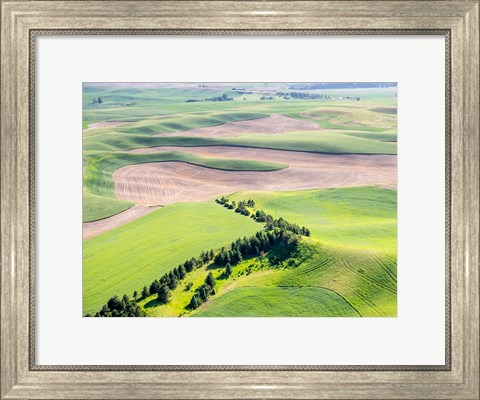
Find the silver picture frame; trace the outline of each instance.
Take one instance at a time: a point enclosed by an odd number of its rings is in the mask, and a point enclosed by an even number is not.
[[[344,398],[368,399],[479,399],[479,181],[480,151],[479,58],[479,1],[473,1],[214,1],[5,1],[1,0],[1,119],[0,126],[1,228],[0,232],[1,268],[0,399],[9,399],[297,399]],[[37,365],[35,361],[35,123],[35,48],[37,38],[46,35],[114,35],[247,35],[251,37],[272,35],[443,35],[446,43],[445,129],[446,133],[446,200],[445,321],[445,365],[388,365],[382,366],[272,365],[199,365],[139,366],[125,365],[55,366]]]

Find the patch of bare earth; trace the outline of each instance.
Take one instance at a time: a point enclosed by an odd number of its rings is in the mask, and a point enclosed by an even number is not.
[[[268,134],[278,134],[297,131],[302,131],[319,130],[320,128],[318,124],[312,122],[295,119],[282,114],[274,114],[268,117],[249,120],[230,122],[219,125],[207,127],[197,128],[181,132],[165,133],[161,133],[154,136],[178,136],[201,137],[229,137],[238,135],[255,133]]]
[[[241,190],[282,191],[366,185],[375,185],[391,188],[396,188],[397,156],[385,155],[329,155],[277,150],[256,149],[222,146],[188,148],[170,147],[143,149],[137,149],[133,152],[178,151],[208,157],[256,160],[287,164],[289,168],[276,171],[225,171],[196,166],[178,162],[155,163],[124,166],[113,173],[118,198],[144,205],[162,205],[180,202],[202,201],[226,194]]]
[[[100,128],[112,128],[122,126],[130,123],[134,121],[103,121],[101,122],[93,123],[88,125],[88,128],[84,131]]]
[[[115,228],[123,225],[131,221],[141,217],[157,209],[157,207],[153,207],[140,205],[135,205],[133,207],[113,216],[100,220],[92,222],[83,223],[83,240],[85,240]]]

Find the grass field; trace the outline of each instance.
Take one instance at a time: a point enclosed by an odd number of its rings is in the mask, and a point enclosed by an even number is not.
[[[275,284],[281,286],[324,286],[336,292],[348,300],[362,316],[396,316],[397,270],[396,191],[378,188],[360,187],[350,188],[305,191],[266,193],[242,192],[232,195],[231,199],[253,198],[258,207],[274,216],[281,216],[291,222],[308,226],[311,231],[311,237],[306,240],[300,251],[309,253],[300,257],[304,261],[296,268],[276,277]]]
[[[127,294],[131,296],[134,290],[140,291],[143,287],[172,269],[185,260],[197,255],[204,250],[215,249],[228,244],[237,238],[252,234],[258,230],[258,224],[249,219],[225,209],[213,203],[190,203],[167,206],[126,225],[85,241],[83,245],[83,313],[97,311],[111,296]]]
[[[144,147],[173,146],[193,147],[198,146],[234,146],[275,149],[323,153],[346,154],[396,154],[396,135],[392,133],[376,134],[376,132],[371,133],[347,131],[326,130],[315,132],[296,132],[274,135],[257,134],[253,135],[243,135],[231,138],[221,138],[180,136],[159,137],[147,135],[131,134],[124,134],[118,137],[107,132],[97,134],[84,140],[84,150],[95,150],[110,151],[127,150]]]
[[[396,232],[395,228],[396,200],[395,191],[368,187],[340,189],[269,193],[239,192],[229,197],[238,200],[252,198],[261,209],[301,225],[306,221],[310,221],[311,237],[303,238],[297,252],[286,262],[274,265],[268,257],[247,259],[234,266],[232,275],[227,279],[222,270],[212,266],[196,270],[187,276],[182,284],[172,292],[172,297],[168,304],[160,306],[155,295],[139,302],[149,316],[249,316],[294,315],[313,316],[397,316],[397,289]],[[195,291],[203,282],[210,270],[217,280],[216,295],[199,309],[192,312],[188,310],[188,304]],[[293,301],[292,297],[301,292],[275,290],[284,288],[304,288],[306,296]],[[382,229],[372,230],[367,239],[368,226],[383,225]],[[193,284],[189,290],[184,290],[187,282]],[[321,215],[315,218],[310,208]],[[306,207],[309,202],[315,206]],[[353,223],[352,229],[345,229]],[[301,312],[297,311],[301,307],[305,309]]]
[[[328,289],[308,287],[288,287],[254,288],[244,287],[227,293],[221,297],[213,299],[207,306],[192,315],[198,317],[218,317],[225,316],[254,317],[258,316],[267,317],[271,316],[284,317],[347,317],[358,316],[356,310],[344,299],[336,293]]]
[[[366,251],[322,245],[317,243],[308,243],[302,251],[309,251],[309,257],[305,259],[299,267],[282,276],[276,283],[280,286],[317,286],[326,287],[342,296],[364,317],[385,316],[396,317],[397,307],[397,263],[396,254],[391,254],[378,251]]]
[[[370,184],[365,186],[305,190],[289,191],[240,191],[224,194],[230,201],[255,200],[249,211],[261,210],[270,215],[308,228],[310,235],[301,235],[292,254],[281,244],[234,262],[228,275],[225,266],[209,262],[189,272],[170,293],[169,301],[162,305],[155,294],[134,300],[143,312],[149,317],[252,317],[333,317],[393,317],[397,315],[397,191],[386,188],[394,187],[397,146],[397,87],[302,89],[302,84],[142,84],[136,85],[84,84],[83,92],[83,222],[109,223],[115,215],[135,205],[117,198],[114,185],[120,185],[117,170],[123,167],[150,163],[179,162],[210,169],[185,169],[182,176],[174,165],[172,174],[159,180],[171,191],[198,185],[197,198],[166,206],[116,228],[83,241],[83,314],[98,312],[111,296],[132,296],[185,261],[211,249],[217,254],[221,248],[229,249],[234,241],[267,229],[265,224],[204,199],[210,176],[222,181],[251,175],[226,173],[207,175],[210,170],[254,172],[264,186],[267,174],[282,182],[319,178],[328,182],[328,187],[320,180],[317,186],[292,186],[315,188]],[[190,129],[218,127],[236,121],[249,121],[257,130],[232,130],[228,135],[187,133]],[[274,163],[256,149],[256,160],[240,159],[238,147],[289,151],[287,156]],[[192,296],[198,293],[210,272],[216,280],[214,293],[195,310],[189,306]],[[294,120],[294,126],[301,128],[274,131],[262,130],[258,118],[270,121]],[[162,148],[169,146],[181,147],[228,146],[228,151],[219,147],[212,153],[201,151],[208,157]],[[301,174],[323,164],[308,164],[306,157],[331,161],[321,174]],[[128,150],[158,146],[154,153],[133,153]],[[145,187],[133,180],[129,187],[133,191]],[[166,168],[152,169],[152,175],[165,174]],[[354,171],[346,164],[350,159],[358,160]],[[338,157],[336,167],[329,158],[319,154]],[[136,168],[134,177],[147,176]],[[340,158],[341,153],[363,155]],[[303,161],[295,168],[293,156]],[[288,190],[284,187],[272,186],[269,190]],[[363,171],[359,166],[362,162],[370,163]],[[377,172],[376,166],[384,168],[384,176]],[[131,196],[139,205],[143,198]],[[280,171],[262,175],[259,171]],[[149,183],[149,189],[162,192]],[[133,214],[134,209],[118,217]]]
[[[162,88],[160,93],[156,88],[143,88],[96,86],[92,83],[83,87],[83,119],[87,124],[103,121],[135,121],[187,113],[198,113],[215,111],[220,112],[235,112],[239,110],[253,109],[252,113],[261,114],[283,113],[289,115],[297,114],[310,110],[316,110],[320,106],[324,108],[363,108],[370,109],[380,107],[396,107],[396,88],[353,89],[322,90],[318,92],[330,95],[332,99],[326,101],[322,100],[288,100],[278,99],[271,101],[258,101],[264,94],[260,93],[240,94],[225,88],[219,88],[201,91],[199,90],[171,88]],[[184,103],[189,99],[201,100],[207,97],[221,96],[224,92],[236,101],[226,102],[200,102]],[[361,97],[361,102],[357,103],[344,99],[350,95],[356,95]],[[102,104],[92,104],[92,97],[101,97],[105,100]]]
[[[164,86],[161,90],[157,88],[98,85],[84,85],[83,108],[83,128],[100,121],[124,121],[125,125],[84,130],[83,146],[84,170],[84,221],[88,222],[107,217],[128,208],[129,204],[115,200],[111,173],[116,169],[128,164],[178,160],[194,164],[229,170],[268,170],[282,168],[286,166],[263,165],[247,160],[235,164],[228,160],[193,159],[185,154],[145,155],[120,153],[124,151],[144,147],[171,146],[186,147],[220,145],[340,154],[396,154],[396,109],[395,88],[356,89],[355,94],[362,96],[362,102],[347,100],[343,96],[354,93],[348,89],[322,90],[333,98],[327,100],[287,100],[280,98],[270,101],[259,101],[263,93],[253,86],[243,85],[253,93],[241,93],[232,89],[213,85],[200,90],[192,84],[180,88]],[[312,132],[294,132],[276,135],[255,134],[232,137],[193,137],[180,135],[190,129],[224,124],[228,122],[251,120],[266,117],[273,114],[284,114],[297,119],[318,123],[324,130]],[[221,96],[225,94],[234,100],[221,102],[204,101],[200,102],[185,102],[189,100],[202,100],[208,97]],[[154,134],[178,132],[176,136],[158,137]],[[102,98],[102,103],[93,103],[92,98]]]
[[[133,203],[117,199],[111,196],[107,197],[108,196],[95,195],[84,188],[83,193],[83,222],[87,222],[99,220],[108,216],[115,215],[130,208],[133,204]]]
[[[397,199],[397,192],[393,190],[371,187],[347,188],[285,192],[239,192],[229,197],[234,200],[253,198],[259,208],[269,213],[275,217],[282,217],[289,221],[302,225],[308,226],[312,233],[312,237],[325,244],[370,250],[396,253]]]

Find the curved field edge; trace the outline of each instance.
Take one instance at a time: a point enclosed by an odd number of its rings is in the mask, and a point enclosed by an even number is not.
[[[259,225],[252,220],[218,206],[212,202],[204,203],[184,203],[167,206],[120,227],[83,242],[83,314],[97,311],[111,296],[127,294],[131,296],[134,290],[140,291],[143,287],[172,269],[185,260],[197,255],[203,250],[214,249],[227,245],[239,237],[252,235],[259,229]]]
[[[280,263],[274,261],[281,253],[281,249],[274,249],[264,256],[246,259],[233,267],[231,276],[226,277],[223,268],[219,268],[213,264],[193,271],[171,292],[171,300],[166,304],[160,305],[156,299],[156,295],[140,300],[137,304],[151,317],[199,316],[234,317],[236,312],[241,316],[293,316],[293,312],[300,316],[351,316],[374,317],[393,317],[397,316],[396,257],[380,253],[355,250],[348,251],[344,249],[321,245],[314,240],[303,238],[296,252]],[[253,302],[248,303],[254,310],[246,312],[240,304],[236,309],[229,305],[228,309],[223,307],[223,297],[227,296],[226,303],[230,304],[230,298],[241,301],[236,295],[230,294],[244,288],[255,288],[269,290],[276,288],[312,288],[332,291],[338,296],[337,301],[343,304],[343,308],[332,312],[337,314],[328,314],[316,304],[315,300],[303,303],[301,299],[296,300],[295,311],[286,304],[275,306],[280,314],[270,314],[262,309],[257,315]],[[216,279],[215,295],[198,309],[193,311],[189,309],[189,303],[196,290],[204,281],[210,271]],[[312,307],[316,310],[311,313],[305,310],[299,310],[299,305],[303,305],[307,309]],[[348,315],[343,311],[346,305],[356,315]],[[207,311],[213,306],[216,311],[203,313],[203,309]],[[216,304],[222,305],[217,309]]]
[[[274,192],[241,191],[228,196],[229,199],[237,201],[250,198],[256,201],[257,207],[277,218],[282,217],[290,222],[309,227],[313,238],[327,245],[383,252],[387,254],[396,255],[397,249],[397,190],[368,186],[360,187]]]
[[[134,204],[117,199],[114,192],[115,185],[112,175],[115,170],[128,165],[161,162],[181,162],[203,167],[231,171],[271,171],[283,169],[289,167],[284,164],[255,161],[203,157],[179,152],[169,152],[144,154],[124,153],[119,152],[107,154],[101,153],[92,155],[85,161],[83,183],[84,187],[83,206],[83,222],[89,222],[105,218],[114,215],[130,207]]]
[[[194,271],[186,280],[194,285],[189,289],[183,284],[172,292],[171,302],[158,307],[153,297],[139,303],[149,316],[165,316],[194,315],[197,311],[190,313],[187,307],[195,289],[202,284],[208,272],[212,271],[217,281],[216,294],[211,301],[215,301],[230,292],[242,287],[315,287],[333,290],[343,298],[364,317],[393,317],[397,315],[397,267],[396,244],[396,191],[370,187],[349,188],[287,192],[238,192],[228,197],[237,200],[255,199],[256,206],[278,217],[282,216],[290,222],[301,224],[305,222],[311,231],[311,238],[303,237],[296,252],[281,264],[272,264],[269,260],[282,255],[273,250],[264,257],[249,259],[233,266],[231,278],[225,279],[223,270],[212,267]],[[368,242],[363,237],[368,230],[372,227]],[[304,202],[313,203],[310,210]],[[345,230],[345,225],[354,225]],[[384,228],[378,230],[378,224]],[[327,242],[326,238],[334,239]]]
[[[167,115],[160,118],[141,119],[136,121],[123,120],[126,124],[113,128],[97,128],[94,130],[85,132],[86,137],[93,137],[101,134],[114,132],[115,133],[126,133],[134,135],[152,135],[160,133],[185,132],[192,129],[207,128],[223,125],[230,122],[247,121],[268,117],[270,115],[265,113],[243,112],[219,113],[212,112],[205,115],[200,115],[192,113]],[[105,120],[105,122],[122,122],[122,118],[114,118],[116,119]]]
[[[328,131],[306,131],[292,132],[274,135],[266,134],[247,134],[234,137],[200,137],[178,136],[159,137],[147,135],[124,133],[120,134],[100,133],[94,136],[84,138],[84,151],[98,150],[103,151],[123,151],[146,147],[176,146],[183,147],[212,146],[234,146],[298,151],[319,153],[338,154],[397,154],[396,142],[384,141],[388,135],[377,137],[373,134],[369,136],[364,134],[355,135],[351,132],[345,132],[330,130]],[[396,140],[396,134],[391,134],[392,140]]]
[[[313,240],[301,250],[309,253],[309,257],[304,257],[304,261],[297,267],[279,277],[276,285],[283,286],[309,286],[326,287],[342,296],[364,317],[375,317],[382,316],[395,317],[397,312],[397,256],[379,251],[370,251],[322,245]]]
[[[84,189],[83,192],[83,200],[82,204],[83,208],[83,222],[92,222],[107,218],[118,214],[132,207],[134,204],[130,202],[110,197],[106,197],[94,194]]]
[[[350,317],[359,316],[358,312],[343,298],[338,294],[328,289],[313,287],[242,287],[229,292],[218,298],[214,298],[203,307],[191,315],[197,317]]]

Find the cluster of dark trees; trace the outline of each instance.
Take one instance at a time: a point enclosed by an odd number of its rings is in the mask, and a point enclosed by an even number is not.
[[[100,97],[96,98],[94,97],[92,100],[92,104],[99,104],[103,103],[104,100]]]
[[[276,92],[276,96],[282,97],[286,99],[292,98],[295,99],[331,99],[330,95],[325,95],[317,93],[293,92]]]
[[[304,226],[301,227],[297,224],[290,223],[282,218],[277,219],[261,210],[256,210],[252,214],[247,207],[254,209],[255,203],[253,199],[249,199],[244,201],[239,201],[238,204],[234,201],[230,203],[228,199],[223,196],[214,200],[219,204],[229,209],[235,209],[236,212],[246,216],[251,216],[251,218],[258,222],[266,224],[266,230],[272,230],[276,228],[284,229],[298,235],[310,236],[310,230]]]
[[[107,304],[103,305],[102,310],[94,314],[87,314],[84,316],[89,317],[143,317],[146,315],[144,313],[135,301],[130,300],[128,296],[124,295],[122,299],[119,299],[117,295],[113,297],[108,300]]]
[[[180,280],[184,279],[187,274],[193,270],[200,267],[213,260],[214,256],[214,249],[207,251],[202,251],[197,258],[193,257],[178,266],[171,271],[165,274],[159,279],[154,280],[149,287],[144,286],[140,294],[140,299],[144,299],[152,295],[157,294],[157,299],[159,303],[164,304],[170,300],[171,291],[177,287]],[[106,305],[103,306],[101,311],[92,315],[88,314],[85,316],[113,317],[122,316],[146,316],[136,302],[139,296],[136,289],[133,294],[134,300],[130,300],[128,296],[124,295],[121,302],[116,295],[108,301]]]
[[[231,266],[237,264],[247,257],[254,257],[263,255],[276,246],[281,246],[283,250],[287,251],[290,253],[296,249],[298,244],[298,235],[281,228],[277,228],[273,230],[259,231],[253,236],[239,239],[232,243],[229,249],[223,248],[220,251],[215,257],[214,261],[217,265],[225,267],[225,273],[227,276],[231,274]]]
[[[202,251],[197,258],[193,257],[178,266],[171,271],[163,275],[159,280],[157,279],[152,282],[149,287],[145,286],[144,287],[141,293],[141,298],[145,298],[155,294],[159,295],[157,298],[160,303],[164,304],[168,302],[170,295],[170,291],[176,288],[181,280],[185,278],[188,273],[195,269],[200,267],[213,260],[214,256],[214,250],[210,250],[208,251]]]
[[[157,300],[162,304],[168,303],[170,296],[170,291],[176,288],[180,280],[184,279],[189,272],[213,261],[217,265],[225,268],[225,276],[230,276],[232,272],[232,266],[240,262],[245,258],[263,255],[276,246],[280,246],[285,253],[290,254],[298,247],[298,235],[310,236],[310,231],[305,227],[290,223],[282,218],[276,219],[261,210],[257,210],[252,214],[248,208],[254,209],[256,202],[252,199],[239,201],[237,205],[233,200],[230,204],[227,198],[223,197],[215,200],[218,204],[250,217],[255,220],[266,224],[265,230],[257,232],[254,236],[241,238],[232,243],[228,250],[224,246],[216,256],[214,250],[202,251],[197,258],[193,257],[151,283],[149,287],[144,286],[141,292],[141,300],[157,293]],[[110,298],[100,311],[92,315],[88,314],[85,316],[108,317],[135,317],[146,316],[137,303],[138,293],[135,289],[132,302],[126,294],[121,300],[116,296]],[[205,302],[208,297],[215,294],[215,279],[210,271],[204,283],[199,287],[190,302],[189,307],[195,309]]]
[[[263,96],[259,99],[262,100],[274,100],[274,97],[272,96],[267,96],[269,97]]]
[[[250,216],[251,212],[246,208],[248,207],[253,208],[255,207],[255,203],[253,199],[249,199],[244,201],[241,201],[237,204],[234,200],[230,203],[227,198],[223,197],[222,197],[215,200],[218,204],[223,205],[225,208],[230,209],[234,209],[235,211],[236,212],[246,216]]]
[[[189,103],[196,102],[211,101],[215,102],[220,101],[233,101],[234,99],[230,97],[229,98],[227,93],[223,93],[223,95],[209,98],[205,98],[204,100],[198,99],[188,99],[184,102]]]
[[[215,295],[215,288],[214,290],[215,283],[215,279],[210,271],[203,284],[198,288],[196,293],[193,296],[189,304],[190,309],[195,309],[205,302],[210,295]]]
[[[257,210],[251,217],[258,222],[262,222],[266,223],[266,228],[269,230],[277,228],[284,229],[298,235],[310,236],[310,230],[304,226],[300,227],[298,224],[294,224],[287,221],[282,218],[275,219],[270,215],[261,210]]]
[[[221,96],[214,97],[210,98],[206,98],[205,101],[233,101],[233,98],[230,97],[229,98],[227,93],[223,93],[223,95]]]

